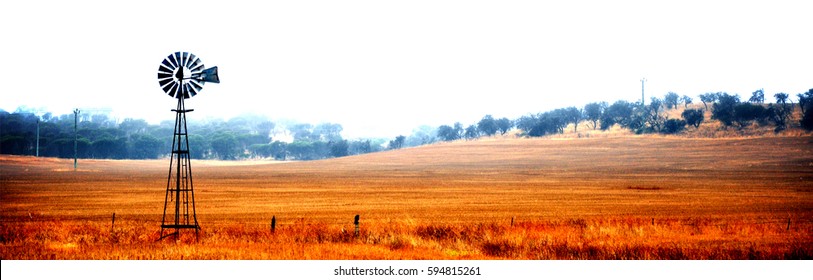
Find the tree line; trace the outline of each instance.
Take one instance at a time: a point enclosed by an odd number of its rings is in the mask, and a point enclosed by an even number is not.
[[[49,113],[39,116],[24,107],[12,113],[0,110],[0,154],[35,155],[49,157],[72,158],[75,152],[78,158],[110,159],[155,159],[169,156],[174,128],[174,121],[165,121],[154,126],[141,119],[125,119],[119,122],[104,114],[80,114],[75,121],[74,113],[56,116]],[[315,125],[303,123],[278,124],[258,116],[247,116],[223,120],[211,120],[188,122],[190,157],[197,159],[216,159],[227,160],[257,158],[274,158],[278,160],[312,160],[376,152],[384,149],[385,139],[346,140],[341,137],[342,125],[327,123]]]
[[[760,89],[753,92],[748,100],[741,101],[739,95],[722,92],[705,93],[698,96],[703,105],[703,109],[693,109],[688,107],[695,101],[692,97],[671,92],[662,97],[652,97],[648,104],[640,102],[631,102],[620,100],[610,104],[606,102],[595,102],[589,103],[580,108],[574,107],[560,108],[545,112],[523,116],[512,121],[506,118],[495,119],[492,115],[486,115],[478,123],[465,126],[459,122],[452,125],[442,125],[437,128],[436,136],[438,141],[452,141],[460,139],[474,139],[485,136],[492,136],[498,133],[503,134],[516,127],[523,136],[538,137],[547,135],[564,133],[565,128],[573,123],[573,131],[577,132],[579,123],[586,122],[588,127],[594,129],[607,130],[616,125],[638,134],[649,133],[674,134],[682,132],[688,127],[698,128],[705,121],[705,111],[712,110],[711,119],[718,121],[726,128],[743,129],[755,123],[762,126],[773,125],[776,133],[796,124],[791,121],[795,105],[787,93],[774,93],[775,103],[765,104],[765,91]],[[802,113],[797,126],[809,131],[813,129],[813,88],[806,92],[797,94],[799,107]],[[681,118],[669,118],[665,111],[682,107]]]
[[[721,92],[698,95],[703,107],[699,109],[688,108],[695,99],[670,92],[661,98],[653,97],[648,104],[620,100],[610,104],[606,102],[593,102],[580,107],[561,108],[535,114],[529,114],[513,120],[486,115],[476,123],[465,126],[461,122],[437,127],[422,126],[416,129],[408,136],[400,135],[391,140],[382,138],[349,140],[341,138],[341,124],[275,123],[263,117],[246,116],[223,120],[210,120],[189,122],[190,155],[196,159],[216,159],[227,160],[257,158],[273,158],[279,160],[313,160],[362,154],[429,144],[439,141],[469,140],[499,134],[503,135],[516,128],[521,136],[535,137],[564,133],[567,127],[573,123],[573,131],[577,132],[580,123],[586,122],[588,128],[595,130],[607,130],[616,125],[636,133],[650,133],[673,134],[682,132],[688,127],[698,127],[705,121],[705,111],[711,110],[711,119],[718,121],[725,128],[743,129],[753,124],[764,126],[773,125],[777,132],[796,125],[809,131],[813,129],[813,89],[796,95],[798,102],[794,105],[789,94],[777,93],[773,95],[775,103],[765,104],[765,92],[761,89],[752,93],[748,100],[741,100],[739,95]],[[12,113],[0,110],[0,153],[8,154],[71,158],[75,153],[80,158],[113,159],[153,159],[169,156],[175,122],[165,121],[153,126],[142,119],[126,119],[119,122],[104,114],[82,114],[74,125],[74,114],[54,116],[50,112],[38,117],[32,110],[21,108]],[[683,106],[683,110],[680,118],[669,118],[665,111]],[[792,117],[794,109],[798,105],[802,113],[797,123]]]

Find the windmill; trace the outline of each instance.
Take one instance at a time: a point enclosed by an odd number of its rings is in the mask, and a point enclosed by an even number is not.
[[[206,82],[219,83],[217,67],[206,69],[200,59],[193,54],[186,52],[175,52],[164,59],[159,67],[157,76],[159,84],[165,93],[178,100],[176,109],[172,110],[176,116],[170,164],[161,229],[161,239],[170,236],[179,237],[179,229],[195,229],[196,236],[200,229],[195,212],[195,204],[186,119],[186,113],[194,110],[185,108],[184,100],[198,94]],[[174,229],[174,232],[164,235],[164,229]],[[174,206],[169,213],[168,206]]]

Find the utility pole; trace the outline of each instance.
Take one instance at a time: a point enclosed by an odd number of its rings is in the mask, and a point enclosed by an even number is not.
[[[77,166],[77,159],[78,151],[77,153],[78,147],[78,115],[81,111],[78,109],[73,110],[75,117],[75,125],[74,130],[75,128],[74,155],[74,169],[76,172]]]
[[[644,88],[644,83],[647,81],[646,78],[642,78],[641,80],[642,86],[642,103],[641,103],[643,107],[645,105]]]

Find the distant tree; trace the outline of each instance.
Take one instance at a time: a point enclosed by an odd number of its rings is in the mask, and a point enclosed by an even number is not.
[[[524,135],[535,137],[541,136],[547,133],[544,129],[541,128],[543,120],[539,117],[543,114],[538,114],[534,115],[533,114],[521,117],[515,121],[517,128],[521,130]]]
[[[534,115],[524,116],[517,120],[516,123],[517,128],[523,131],[523,134],[534,137],[544,136],[548,134],[563,133],[565,128],[568,124],[568,109],[559,108],[554,110]]]
[[[583,116],[583,113],[581,109],[574,107],[569,107],[565,109],[564,110],[564,115],[566,123],[573,123],[574,125],[574,132],[577,132],[578,123],[582,120]]]
[[[663,101],[655,97],[652,97],[650,103],[645,105],[637,104],[637,106],[632,107],[632,111],[628,117],[619,123],[623,128],[626,128],[638,134],[645,133],[659,132],[663,129],[663,125],[666,120],[666,116],[663,112],[664,105]]]
[[[210,142],[211,139],[198,134],[188,134],[188,140],[190,144],[190,154],[191,158],[196,159],[203,159],[208,157],[211,149]]]
[[[269,144],[253,144],[248,147],[249,152],[252,157],[266,158],[271,157],[271,145]]]
[[[331,156],[334,157],[343,157],[348,155],[349,153],[349,144],[347,140],[339,140],[337,141],[333,141],[329,143],[329,147]]]
[[[813,130],[813,105],[808,104],[805,115],[804,113],[801,119],[800,122],[801,127],[809,131]]]
[[[94,114],[90,113],[89,121],[87,121],[88,117],[84,119],[95,128],[99,128],[107,126],[109,117],[107,115],[103,114]]]
[[[803,107],[803,114],[800,123],[801,127],[809,131],[813,129],[813,89],[809,89],[805,94],[799,94],[800,100],[800,106],[804,96],[805,103]]]
[[[130,158],[137,159],[152,159],[157,158],[162,153],[161,148],[163,143],[158,139],[150,135],[140,133],[138,134],[131,135],[130,147],[129,148],[130,152],[129,154]]]
[[[763,89],[759,89],[752,93],[752,95],[749,99],[749,102],[756,103],[764,103],[764,91]]]
[[[310,142],[315,141],[319,141],[320,136],[313,133],[313,125],[304,123],[300,124],[296,124],[288,127],[293,137],[294,142],[299,141],[306,141]]]
[[[247,133],[241,133],[233,135],[237,141],[237,149],[242,150],[248,150],[248,147],[255,144],[268,144],[271,140],[266,133],[260,134],[251,134]]]
[[[270,144],[270,151],[272,156],[277,160],[286,160],[287,156],[287,143],[280,141],[275,141]]]
[[[493,136],[497,131],[499,129],[496,122],[492,116],[493,115],[486,115],[478,122],[477,127],[478,131],[483,135],[489,136]]]
[[[701,101],[704,105],[705,110],[708,110],[708,104],[716,102],[719,95],[718,94],[720,93],[706,93],[699,95],[699,97]]]
[[[297,160],[312,160],[317,158],[316,156],[314,144],[313,142],[301,141],[295,141],[285,146],[290,156]]]
[[[312,136],[311,136],[314,141],[322,141],[327,142],[334,141],[338,141],[342,140],[341,133],[343,128],[340,124],[328,123],[321,123],[315,127],[312,131]]]
[[[61,158],[73,158],[74,139],[65,137],[50,141],[46,147],[45,153],[49,156],[53,156]],[[134,157],[130,147],[128,145],[128,150],[127,152],[128,158],[137,158]],[[5,141],[3,141],[3,150],[6,154],[8,150]],[[2,138],[8,139],[8,136]],[[22,139],[22,137],[19,138]]]
[[[501,135],[505,135],[513,126],[513,123],[508,118],[502,117],[504,118],[497,119],[496,122],[499,131]]]
[[[535,115],[530,115],[526,116],[523,116],[519,118],[514,121],[516,128],[517,128],[522,131],[522,134],[528,135],[530,131],[535,124],[537,120],[537,116]]]
[[[457,139],[460,139],[464,137],[465,130],[460,122],[456,122],[453,126],[454,129],[457,133],[458,134]]]
[[[351,154],[363,154],[370,153],[372,152],[372,148],[371,141],[369,139],[365,140],[351,141],[349,149]]]
[[[653,97],[649,105],[644,106],[642,113],[643,119],[643,124],[647,127],[638,127],[638,128],[630,126],[629,128],[635,130],[639,133],[644,132],[643,128],[647,128],[652,132],[660,132],[663,128],[664,123],[667,119],[665,115],[663,115],[662,107],[664,106],[664,102],[657,98]],[[672,105],[676,105],[676,103]]]
[[[92,156],[92,143],[89,139],[80,137],[77,141],[77,157],[80,158],[91,158]],[[160,150],[156,150],[156,155],[148,158],[152,159],[153,158],[157,158],[160,154]]]
[[[122,138],[114,139],[116,138],[104,138],[91,142],[92,158],[107,159],[121,159],[126,158],[126,154],[119,152],[122,151],[126,151],[126,139]]]
[[[774,95],[777,104],[786,104],[789,99],[789,95],[786,93],[777,93]]]
[[[443,141],[453,141],[459,139],[459,135],[457,131],[452,127],[447,125],[441,125],[437,130],[437,137],[441,139]]]
[[[620,100],[607,107],[602,115],[600,128],[603,130],[607,130],[615,124],[619,124],[623,127],[628,127],[632,122],[632,115],[635,104],[626,101]]]
[[[221,132],[225,132],[227,131],[234,134],[235,136],[240,134],[249,133],[252,129],[251,124],[252,122],[248,116],[239,116],[225,121],[225,123],[221,123],[224,127],[218,130]]]
[[[144,120],[140,119],[135,119],[127,118],[119,124],[119,128],[125,132],[127,136],[138,133],[145,133],[147,128],[149,127],[148,123]]]
[[[287,155],[297,160],[314,160],[326,158],[330,156],[330,151],[328,142],[316,141],[312,142],[302,141],[295,141],[286,145]]]
[[[30,154],[30,142],[24,136],[20,135],[3,135],[0,139],[0,151],[5,154],[18,154],[16,155]],[[63,157],[68,157],[67,154]]]
[[[684,103],[684,108],[688,108],[688,105],[691,104],[692,104],[693,100],[692,98],[686,95],[683,95],[680,101]]]
[[[401,149],[406,139],[406,137],[402,135],[400,135],[395,138],[395,139],[390,141],[389,145],[389,149]]]
[[[775,93],[774,96],[776,100],[776,103],[770,106],[767,113],[769,117],[776,125],[775,132],[783,131],[787,126],[787,122],[791,115],[793,109],[792,105],[788,104],[789,95],[785,93]]]
[[[665,134],[675,134],[680,132],[684,130],[686,126],[687,122],[683,120],[677,119],[668,119],[664,122],[663,129],[660,131]]]
[[[797,96],[799,100],[799,105],[803,115],[807,113],[808,104],[809,104],[813,103],[813,89],[810,89],[809,91],[805,93],[801,93],[797,94]]]
[[[329,142],[319,141],[315,141],[311,143],[313,148],[312,154],[313,153],[310,159],[322,159],[331,157],[330,152],[330,147]]]
[[[718,103],[713,104],[712,119],[718,120],[725,126],[731,126],[735,120],[735,114],[734,109],[737,104],[739,104],[739,97],[736,95],[730,95],[726,93],[722,93],[717,96]]]
[[[669,92],[664,96],[663,103],[667,109],[670,109],[677,108],[678,102],[679,104],[680,97],[677,93],[671,92]]]
[[[218,133],[212,138],[211,145],[213,153],[221,160],[231,160],[235,159],[240,156],[241,152],[238,146],[238,142],[236,138],[230,133]]]
[[[255,125],[255,127],[257,134],[266,136],[266,137],[270,136],[271,131],[276,127],[276,124],[270,121],[262,121]]]
[[[704,114],[703,110],[693,109],[686,109],[682,114],[682,116],[687,123],[688,124],[693,126],[697,129],[702,122],[703,122],[704,118]]]
[[[467,140],[475,139],[475,138],[479,137],[477,126],[473,125],[470,125],[465,129],[464,136]]]
[[[597,129],[597,125],[604,111],[607,107],[607,102],[592,102],[594,103],[589,103],[585,105],[583,110],[584,114],[584,118],[592,123],[593,130]]]
[[[734,106],[734,113],[733,120],[741,129],[746,127],[752,123],[753,121],[757,121],[761,123],[764,123],[767,115],[767,111],[763,106],[755,104],[747,103],[739,103]]]
[[[551,133],[564,133],[564,128],[572,121],[570,121],[568,109],[564,108],[560,108],[542,114],[542,118],[546,124],[547,123]]]
[[[434,128],[429,126],[423,125],[413,130],[411,134],[407,137],[404,143],[404,147],[410,147],[431,144],[438,141],[437,134],[437,130]]]
[[[567,117],[563,109],[557,109],[552,111],[546,112],[540,115],[539,121],[536,126],[533,134],[541,135],[562,133],[564,132],[564,128],[567,124]]]
[[[789,105],[775,104],[771,104],[766,110],[766,118],[775,124],[774,132],[779,132],[787,128],[787,121],[789,116],[786,112],[783,107],[790,107]]]

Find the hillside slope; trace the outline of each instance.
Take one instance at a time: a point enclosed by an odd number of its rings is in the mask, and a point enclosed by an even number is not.
[[[515,216],[530,219],[549,217],[628,216],[758,216],[762,217],[813,216],[813,137],[774,137],[727,139],[693,139],[662,137],[652,135],[560,140],[546,139],[498,139],[444,143],[372,154],[309,162],[240,164],[235,165],[192,161],[199,212],[205,220],[239,221],[268,220],[272,215],[289,219],[297,217],[334,223],[359,213],[370,220],[411,219],[450,222],[465,222],[502,219]],[[25,215],[34,209],[45,215],[95,215],[103,217],[114,211],[120,214],[157,215],[162,210],[167,174],[167,161],[134,161],[92,160],[80,161],[79,172],[71,172],[72,161],[2,156],[0,160],[3,206],[3,215]],[[36,204],[56,199],[61,203]]]
[[[443,143],[392,151],[320,161],[292,163],[281,166],[268,166],[273,169],[304,168],[329,172],[343,171],[354,172],[379,171],[407,172],[412,171],[425,171],[430,172],[464,170],[468,173],[506,171],[506,176],[519,172],[532,171],[539,174],[546,172],[556,176],[566,174],[581,177],[611,178],[617,176],[645,175],[649,172],[663,172],[667,175],[715,176],[716,172],[753,173],[760,174],[809,171],[813,165],[813,137],[770,137],[714,139],[692,139],[647,135],[600,138],[562,139],[533,138],[529,139],[489,139]]]

